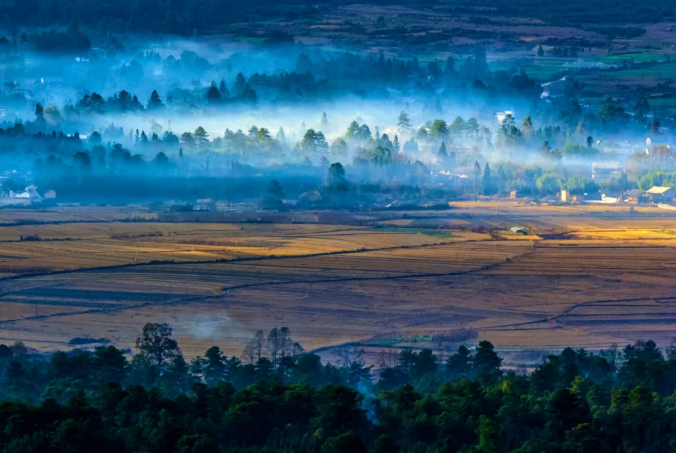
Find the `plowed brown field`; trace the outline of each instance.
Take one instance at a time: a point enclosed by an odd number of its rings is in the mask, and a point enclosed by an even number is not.
[[[676,216],[650,211],[644,213],[581,211],[577,208],[501,206],[499,215],[494,205],[459,205],[458,211],[410,218],[361,217],[357,223],[321,224],[321,215],[314,216],[314,223],[179,223],[152,221],[120,222],[118,217],[82,222],[0,226],[0,343],[21,340],[40,350],[63,349],[72,337],[106,337],[119,347],[130,347],[146,322],[169,322],[188,357],[200,354],[216,343],[229,354],[237,354],[256,330],[287,325],[304,348],[326,350],[355,341],[372,351],[407,346],[435,346],[433,336],[466,328],[475,329],[479,339],[489,339],[504,351],[532,348],[548,350],[569,346],[596,349],[648,337],[667,345],[676,333]],[[457,226],[492,224],[497,229],[492,233],[463,230],[432,230],[448,223]],[[530,228],[527,236],[512,235],[507,227],[516,224]],[[25,236],[41,239],[25,242]]]

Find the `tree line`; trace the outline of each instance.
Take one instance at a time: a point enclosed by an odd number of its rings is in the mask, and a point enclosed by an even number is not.
[[[457,451],[470,452],[667,452],[676,450],[676,414],[673,408],[676,395],[676,348],[659,349],[653,341],[639,341],[620,350],[613,348],[596,353],[568,348],[545,357],[529,374],[502,368],[502,359],[488,340],[439,355],[428,349],[383,353],[376,368],[365,364],[363,351],[357,346],[338,348],[339,364],[323,363],[318,355],[303,350],[286,327],[257,332],[238,357],[225,357],[217,346],[209,348],[204,355],[186,362],[167,324],[147,324],[137,339],[135,355],[104,344],[91,351],[77,350],[46,355],[33,354],[21,343],[0,347],[0,449],[3,453],[80,452],[165,452],[190,453],[299,451],[327,453],[370,452],[375,453]],[[77,339],[80,344],[104,339]]]

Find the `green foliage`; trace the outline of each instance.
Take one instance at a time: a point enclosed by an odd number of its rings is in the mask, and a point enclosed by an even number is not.
[[[329,146],[324,135],[321,131],[316,131],[313,129],[308,129],[304,135],[298,146],[298,150],[308,155],[323,155],[327,154],[329,150]]]
[[[647,190],[654,186],[676,187],[676,172],[668,172],[657,171],[653,172],[650,172],[643,175],[638,179],[637,184],[639,189],[643,190]]]
[[[562,188],[569,190],[572,194],[579,195],[585,193],[586,188],[588,181],[584,178],[580,176],[576,175],[571,175],[565,179],[561,181]]]
[[[398,119],[398,128],[404,132],[405,132],[411,129],[411,125],[410,116],[404,111],[403,111],[399,114]]]
[[[144,326],[142,335],[139,336],[136,341],[136,346],[145,362],[156,369],[160,374],[168,365],[171,360],[180,354],[180,349],[175,339],[171,338],[172,330],[167,324],[159,324],[149,323]]]
[[[593,157],[600,152],[596,149],[591,147],[591,145],[588,141],[586,145],[578,144],[572,141],[568,141],[563,147],[562,152],[565,157],[574,157],[589,158]]]
[[[560,453],[634,451],[653,453],[670,452],[676,440],[672,427],[676,422],[673,406],[676,389],[676,355],[672,346],[664,354],[653,341],[639,341],[620,350],[593,352],[568,348],[532,365],[535,371],[529,376],[501,370],[502,360],[489,341],[480,341],[475,349],[462,346],[439,367],[439,358],[429,349],[401,351],[396,365],[380,370],[376,387],[381,393],[373,393],[370,372],[356,355],[347,355],[343,367],[322,364],[319,357],[293,344],[287,328],[274,329],[266,336],[261,332],[252,338],[251,359],[227,358],[215,345],[189,367],[177,351],[170,359],[167,350],[174,350],[170,330],[162,324],[149,324],[139,338],[139,351],[129,363],[121,352],[110,345],[91,352],[58,352],[48,356],[29,354],[21,346],[1,348],[0,417],[0,452],[75,452],[130,453],[141,452],[226,453],[282,451],[398,453],[404,451],[457,451],[491,453],[552,451]],[[159,349],[166,364],[161,374],[154,373]],[[259,353],[256,345],[268,343]]]
[[[557,175],[553,173],[546,173],[536,179],[535,185],[540,192],[545,195],[551,195],[555,193],[560,187],[560,183],[559,179]]]
[[[444,120],[440,119],[435,119],[432,123],[430,127],[430,134],[432,137],[442,139],[446,137],[450,132],[447,124]]]

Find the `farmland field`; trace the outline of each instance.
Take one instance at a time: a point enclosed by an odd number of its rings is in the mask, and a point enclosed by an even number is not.
[[[130,222],[123,212],[113,216],[94,208],[89,212],[33,213],[41,221],[26,225],[27,212],[8,212],[0,231],[0,342],[20,340],[39,350],[65,349],[74,337],[106,338],[119,347],[132,347],[137,334],[146,322],[169,322],[187,356],[196,356],[215,343],[229,355],[238,353],[256,330],[287,325],[303,347],[331,356],[334,347],[357,341],[373,353],[412,345],[451,349],[453,344],[432,344],[445,334],[470,329],[475,339],[489,339],[505,352],[529,348],[556,350],[565,345],[597,349],[649,337],[664,345],[671,343],[676,309],[676,215],[660,209],[593,208],[521,205],[506,203],[459,203],[442,212],[305,215],[300,223],[298,214],[278,215],[271,224],[259,217],[257,222],[238,222],[235,217],[193,214],[193,222],[161,213]],[[529,229],[527,235],[517,235],[508,229],[515,224]]]

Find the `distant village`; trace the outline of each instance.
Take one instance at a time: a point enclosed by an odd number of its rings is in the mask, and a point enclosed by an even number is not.
[[[0,206],[26,206],[51,202],[55,202],[56,198],[56,193],[53,189],[48,189],[41,191],[33,183],[32,173],[28,173],[19,175],[16,171],[4,172],[0,177]],[[18,182],[23,182],[26,186],[22,189],[17,189]]]
[[[627,204],[654,204],[660,207],[667,207],[676,209],[676,206],[670,206],[676,197],[676,191],[673,187],[654,186],[647,190],[635,189],[614,192],[604,191],[600,192],[600,199],[590,199],[577,195],[571,195],[569,190],[561,190],[557,195],[557,201],[561,203],[583,203],[618,204],[622,203]],[[510,198],[517,198],[516,190],[510,193]]]

